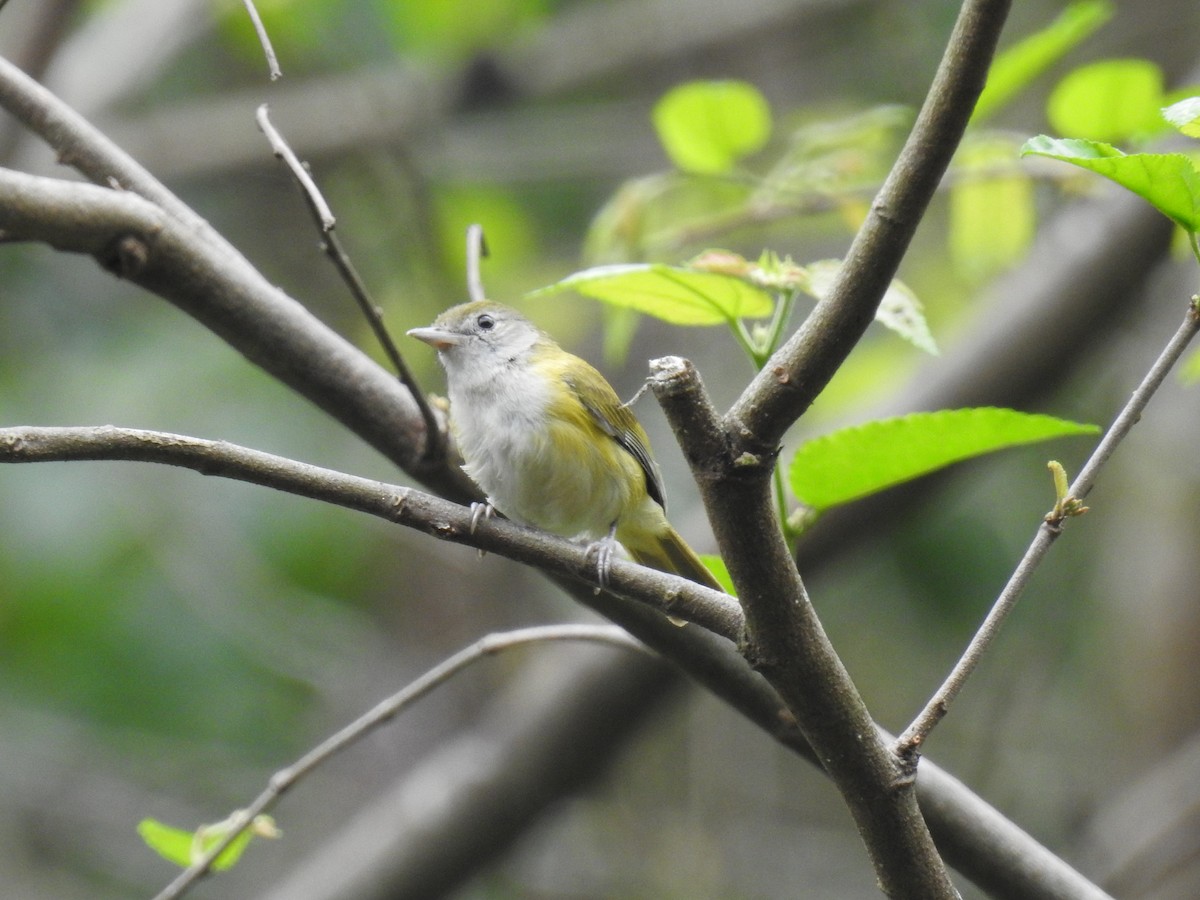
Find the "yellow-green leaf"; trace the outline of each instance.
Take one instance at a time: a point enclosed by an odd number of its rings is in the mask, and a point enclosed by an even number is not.
[[[955,175],[949,195],[949,244],[953,261],[962,272],[981,281],[1021,259],[1032,240],[1036,226],[1032,178],[1016,167],[1015,148],[1007,140],[973,140],[964,143],[955,160]]]
[[[842,429],[802,444],[793,457],[789,472],[791,489],[800,502],[819,512],[929,473],[953,463],[1004,448],[1062,436],[1098,433],[1098,427],[1048,416],[995,408],[975,408],[911,414]]]
[[[933,355],[938,355],[938,349],[924,316],[923,306],[913,291],[897,279],[890,284],[876,312],[876,320],[922,350]],[[807,278],[802,282],[806,292],[820,301],[828,295],[842,264],[841,260],[831,259],[818,261],[801,267]]]
[[[1185,135],[1194,138],[1200,138],[1200,96],[1182,99],[1161,111],[1165,120]]]
[[[771,133],[771,112],[766,100],[754,86],[743,81],[723,80],[690,82],[674,88],[661,98],[653,110],[653,122],[667,155],[679,169],[696,174],[721,174],[729,171],[737,160],[762,148]]]
[[[194,832],[179,829],[150,818],[143,819],[137,826],[137,831],[147,845],[165,859],[183,868],[189,867],[235,827],[236,817],[232,816],[222,822],[211,825],[202,826]],[[240,832],[230,845],[217,856],[211,867],[217,871],[223,871],[235,865],[253,838],[257,836],[268,836],[273,837],[279,835],[270,816],[257,816],[251,826]]]
[[[773,302],[769,293],[738,277],[658,264],[624,264],[595,267],[576,273],[530,295],[537,296],[571,290],[615,306],[629,308],[677,325],[717,325],[743,318],[765,318],[773,312]]]
[[[986,85],[975,107],[972,123],[981,122],[1006,104],[1014,96],[1050,66],[1111,18],[1115,5],[1109,0],[1080,0],[1069,5],[1050,25],[997,55],[989,70]]]
[[[1040,155],[1060,160],[1103,175],[1145,199],[1161,212],[1190,232],[1200,231],[1200,172],[1191,158],[1181,153],[1155,154],[1144,153],[1126,154],[1110,145],[1094,141],[1052,138],[1042,135],[1028,140],[1022,148],[1022,155]]]
[[[1054,129],[1061,133],[1096,141],[1121,141],[1153,133],[1163,128],[1159,112],[1163,100],[1163,78],[1161,70],[1154,63],[1139,59],[1116,59],[1101,61],[1080,67],[1066,75],[1052,92],[1047,103],[1047,117]]]
[[[192,832],[172,827],[153,819],[147,818],[138,823],[137,831],[147,845],[162,857],[178,866],[185,868],[191,864],[192,851],[194,836]]]

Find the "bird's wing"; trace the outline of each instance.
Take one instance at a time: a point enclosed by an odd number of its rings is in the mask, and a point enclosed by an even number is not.
[[[636,459],[645,476],[647,493],[666,511],[665,493],[660,472],[648,446],[648,439],[643,428],[629,409],[621,403],[613,392],[610,403],[607,398],[600,404],[588,402],[580,395],[581,401],[598,426]]]

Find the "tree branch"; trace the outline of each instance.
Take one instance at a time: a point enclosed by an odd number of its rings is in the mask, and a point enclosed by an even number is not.
[[[174,900],[182,895],[200,878],[208,872],[215,861],[258,817],[271,809],[284,793],[296,786],[305,776],[392,719],[405,709],[476,662],[499,653],[531,644],[567,641],[584,641],[604,644],[626,650],[645,651],[645,647],[617,626],[577,625],[556,625],[535,627],[487,635],[447,658],[306,753],[294,763],[272,775],[266,788],[247,807],[236,812],[234,822],[218,840],[156,896],[154,900]]]
[[[590,577],[595,571],[585,549],[496,518],[481,524],[475,537],[469,535],[470,510],[421,493],[323,469],[225,443],[123,428],[0,428],[0,463],[71,460],[135,460],[183,466],[205,474],[229,477],[352,508],[398,522],[401,514],[424,520],[433,536],[488,549],[530,563],[542,554],[543,542],[559,546],[573,561],[559,577],[567,588],[579,586],[575,569]],[[1066,897],[1093,900],[1107,895],[930,760],[923,760],[917,789],[923,809],[949,859],[999,896],[1038,900]],[[691,676],[785,746],[812,762],[819,762],[773,688],[749,668],[728,642],[701,628],[678,628],[640,602],[631,603],[616,594],[572,591],[602,614],[618,620],[628,631],[666,655]],[[610,588],[632,587],[647,576],[646,588],[657,597],[663,595],[657,581],[681,582],[685,592],[691,588],[726,603],[729,598],[686,581],[618,560],[613,563]],[[740,630],[737,611],[721,607],[730,633]],[[667,605],[670,614],[688,616],[682,605]]]
[[[255,6],[253,0],[244,0],[245,6],[263,50],[268,65],[270,81],[276,81],[283,75],[267,31]]]
[[[426,429],[413,397],[371,359],[323,325],[301,305],[268,282],[231,247],[197,239],[196,232],[152,203],[133,193],[0,170],[0,234],[9,239],[44,241],[59,250],[93,255],[103,268],[164,298],[205,325],[250,360],[316,404],[415,477],[450,497],[475,497],[476,490],[456,467],[428,462],[423,455]]]
[[[657,360],[651,385],[693,465],[722,552],[738,590],[746,617],[746,659],[776,688],[853,814],[885,894],[890,897],[958,897],[919,812],[912,780],[905,781],[897,760],[880,737],[864,703],[817,617],[773,515],[769,476],[775,457],[744,457],[714,479],[704,467],[697,470],[694,460],[720,459],[726,440],[693,367],[684,359]]]
[[[257,108],[256,120],[271,146],[276,157],[282,161],[299,187],[320,234],[322,249],[333,264],[366,320],[401,383],[416,403],[425,431],[423,458],[426,462],[445,462],[443,454],[446,448],[441,425],[386,328],[381,310],[370,297],[368,289],[342,246],[335,231],[336,220],[329,205],[308,170],[269,119],[268,106],[264,103]]]
[[[548,805],[559,809],[563,797],[581,793],[603,777],[603,770],[630,740],[660,726],[662,717],[680,701],[688,683],[664,659],[643,654],[561,653],[515,672],[506,689],[493,697],[475,725],[446,740],[380,790],[373,800],[357,804],[344,823],[280,878],[257,894],[257,900],[375,900],[453,896],[477,875],[487,869],[539,824]],[[675,633],[703,636],[728,649],[729,643],[695,627],[678,628],[644,607],[636,608]],[[631,696],[646,701],[631,705]]]
[[[1063,497],[1053,512],[1047,515],[1008,582],[954,668],[918,715],[896,741],[894,751],[915,765],[917,752],[937,724],[947,713],[950,706],[994,640],[1008,615],[1012,611],[1036,569],[1060,534],[1066,519],[1075,513],[1063,509]],[[1075,503],[1082,501],[1091,490],[1101,470],[1141,416],[1151,399],[1200,329],[1200,297],[1195,297],[1189,307],[1183,321],[1099,443],[1068,490],[1068,499]]]
[[[165,298],[206,326],[253,362],[329,413],[414,477],[445,495],[461,498],[477,497],[477,490],[455,466],[425,456],[424,424],[414,399],[367,356],[322,325],[299,304],[269,282],[211,226],[93,126],[10,63],[0,58],[0,104],[56,149],[62,159],[102,186],[123,188],[98,192],[88,186],[0,170],[0,234],[11,240],[42,240],[61,250],[93,254],[105,268]],[[139,205],[131,194],[150,202]]]
[[[930,201],[958,145],[980,92],[1010,5],[1009,0],[965,0],[934,81],[906,143],[855,238],[827,298],[816,306],[792,338],[774,355],[727,414],[727,432],[752,453],[773,448],[790,425],[806,410],[844,361],[872,321],[879,302],[894,276]]]
[[[693,369],[683,360],[660,360],[652,384],[699,484],[712,527],[746,613],[746,657],[779,692],[851,810],[885,895],[896,897],[954,897],[958,896],[918,809],[915,790],[888,746],[879,738],[869,713],[829,640],[813,608],[774,515],[770,483],[780,438],[838,369],[870,323],[962,135],[981,89],[1010,3],[1005,0],[966,0],[916,124],[850,250],[829,298],[819,304],[791,340],[775,354],[721,422],[716,416]]]
[[[206,222],[164,186],[150,173],[66,104],[11,63],[0,57],[0,107],[6,109],[31,131],[40,136],[58,153],[60,163],[73,167],[97,184],[133,192],[147,199],[206,239],[229,246]]]
[[[69,428],[0,428],[0,462],[19,463],[73,460],[125,460],[160,463],[192,469],[203,474],[240,480],[367,513],[423,532],[438,539],[471,546],[528,564],[553,574],[596,584],[596,565],[585,546],[496,517],[472,527],[471,509],[422,492],[325,469],[233,444],[158,432],[104,426]],[[681,577],[658,572],[624,560],[614,560],[606,585],[612,591],[700,625],[733,641],[741,634],[742,615],[739,605],[729,596]]]

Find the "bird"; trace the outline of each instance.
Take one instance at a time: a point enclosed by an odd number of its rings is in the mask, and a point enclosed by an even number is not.
[[[451,428],[467,474],[486,495],[485,515],[497,510],[509,519],[599,548],[598,577],[604,586],[614,539],[637,563],[723,591],[720,583],[668,521],[661,474],[651,452],[646,432],[603,375],[585,360],[561,348],[552,337],[515,309],[489,300],[476,300],[447,309],[429,326],[409,330],[407,334],[435,348],[447,378]]]

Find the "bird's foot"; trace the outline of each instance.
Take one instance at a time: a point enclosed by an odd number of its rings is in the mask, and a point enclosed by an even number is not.
[[[603,590],[607,589],[611,573],[611,562],[619,545],[615,537],[615,524],[606,536],[589,544],[586,551],[587,556],[596,555],[596,569],[597,585],[594,591],[597,595]]]

